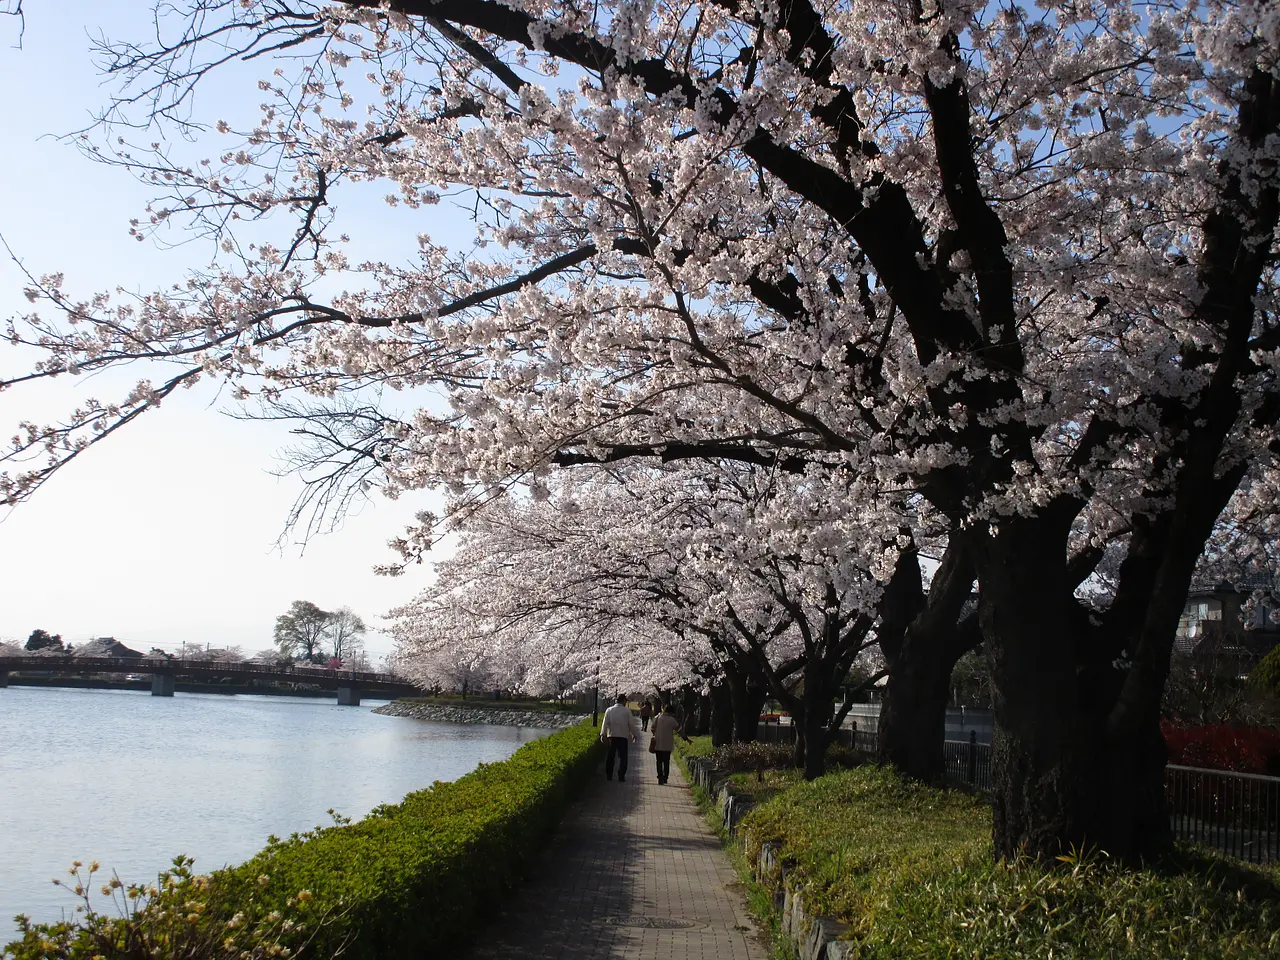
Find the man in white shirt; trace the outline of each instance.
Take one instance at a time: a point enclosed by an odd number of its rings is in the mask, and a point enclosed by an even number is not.
[[[616,755],[619,777],[619,781],[624,781],[628,765],[628,737],[632,743],[636,741],[631,712],[626,705],[627,699],[624,694],[618,694],[616,704],[608,708],[603,716],[600,734],[601,742],[607,742],[609,748],[605,766],[606,778],[612,781]]]

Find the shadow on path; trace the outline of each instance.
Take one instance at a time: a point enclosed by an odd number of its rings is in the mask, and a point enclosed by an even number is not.
[[[597,780],[569,811],[535,871],[506,904],[493,904],[501,912],[468,956],[470,960],[704,960],[765,960],[768,954],[761,945],[736,884],[737,878],[714,835],[698,816],[685,781],[673,763],[669,784],[657,785],[652,757],[644,750],[647,735],[631,746],[627,782],[605,781],[602,765]]]

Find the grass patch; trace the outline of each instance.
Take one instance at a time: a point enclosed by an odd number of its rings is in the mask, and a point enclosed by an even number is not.
[[[860,957],[875,960],[906,958],[1079,958],[1250,958],[1280,955],[1280,873],[1255,869],[1204,853],[1185,850],[1160,867],[1131,871],[1097,858],[1076,859],[1050,870],[1032,863],[998,864],[992,860],[989,807],[978,798],[907,783],[888,771],[868,766],[793,785],[750,813],[742,826],[747,862],[754,862],[763,842],[777,842],[789,867],[789,881],[804,887],[807,909],[849,922]]]
[[[680,741],[675,742],[675,756],[682,761],[711,755],[715,749],[710,735],[692,737],[688,742]]]
[[[728,780],[738,792],[748,794],[758,803],[762,803],[803,782],[803,771],[792,769],[771,769],[750,773],[737,773],[729,775]]]

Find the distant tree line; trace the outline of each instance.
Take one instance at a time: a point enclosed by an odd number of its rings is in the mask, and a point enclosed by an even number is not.
[[[298,600],[292,603],[288,611],[277,618],[274,633],[275,642],[283,655],[306,662],[321,663],[331,660],[353,663],[362,660],[364,655],[363,637],[367,630],[365,623],[350,607],[341,607],[332,611],[326,611],[310,601]]]
[[[65,648],[60,634],[51,634],[37,627],[29,636],[24,648],[29,651],[37,651],[43,649],[52,649],[60,651],[71,650],[69,646]]]

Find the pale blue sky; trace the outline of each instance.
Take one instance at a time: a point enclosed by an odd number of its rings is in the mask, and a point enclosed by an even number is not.
[[[424,496],[371,503],[338,532],[280,552],[272,549],[300,483],[270,475],[288,435],[279,426],[231,420],[208,389],[185,394],[96,447],[0,524],[0,638],[21,641],[37,626],[73,640],[110,634],[135,646],[177,647],[182,641],[261,648],[269,645],[274,618],[298,598],[327,606],[349,605],[371,621],[425,585],[425,567],[396,580],[372,575],[371,566],[392,559],[384,544],[428,501]],[[166,251],[128,238],[128,220],[144,208],[149,193],[125,173],[88,162],[72,147],[50,136],[81,128],[109,94],[90,61],[88,32],[135,38],[149,29],[148,4],[112,2],[30,3],[22,49],[15,49],[16,25],[0,19],[0,86],[7,98],[0,125],[0,233],[33,273],[65,271],[68,291],[81,294],[118,285],[144,289],[174,280],[210,256],[208,245],[190,244]],[[400,260],[412,254],[414,232],[461,238],[466,224],[450,222],[447,206],[416,212],[389,209],[374,199],[386,190],[375,190],[345,211],[342,227],[354,236],[353,257]],[[114,395],[110,380],[60,380],[0,394],[0,436],[7,437],[19,419],[46,420],[72,409],[80,397]],[[257,105],[250,75],[229,75],[205,96],[198,112],[210,121],[236,112],[236,103]],[[0,315],[26,309],[20,273],[7,261],[0,265]],[[0,346],[0,370],[10,372],[20,360]],[[385,652],[390,643],[375,638],[370,649]]]

